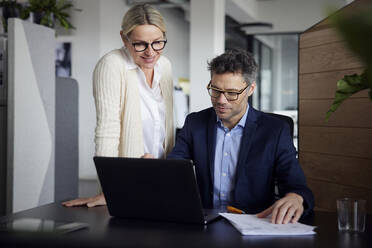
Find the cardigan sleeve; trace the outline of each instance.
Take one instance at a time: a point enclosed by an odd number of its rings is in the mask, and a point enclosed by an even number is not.
[[[117,157],[119,154],[119,148],[120,130],[121,126],[120,122],[121,76],[120,64],[112,55],[107,57],[103,57],[96,65],[93,75],[93,92],[96,108],[96,115],[95,144],[96,144],[95,151],[96,156],[104,156]]]

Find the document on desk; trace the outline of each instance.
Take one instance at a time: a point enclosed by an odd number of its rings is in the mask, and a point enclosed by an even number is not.
[[[299,223],[279,224],[272,224],[270,218],[259,218],[254,215],[225,213],[220,213],[220,215],[229,220],[232,225],[243,235],[310,235],[315,234],[314,229],[317,227],[303,224]]]

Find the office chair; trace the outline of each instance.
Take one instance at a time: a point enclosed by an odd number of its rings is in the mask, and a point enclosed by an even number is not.
[[[294,132],[294,123],[292,118],[288,116],[272,113],[265,113],[276,118],[278,118],[288,123],[290,129],[290,133],[293,140]],[[280,199],[278,185],[277,179],[276,178],[274,182],[275,186],[275,197],[276,199]]]
[[[294,123],[292,118],[288,116],[272,113],[267,113],[267,114],[276,118],[278,118],[286,122],[287,123],[288,123],[290,129],[290,133],[293,140],[294,134]]]

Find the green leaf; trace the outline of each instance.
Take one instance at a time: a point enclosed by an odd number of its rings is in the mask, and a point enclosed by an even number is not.
[[[335,94],[335,98],[329,110],[327,111],[326,116],[326,121],[328,121],[332,113],[336,111],[343,101],[344,101],[352,95],[362,90],[370,88],[368,86],[366,72],[365,72],[360,75],[355,74],[351,75],[345,75],[343,79],[339,80],[337,83],[337,89]],[[371,96],[371,91],[370,93],[370,98]]]
[[[60,19],[60,22],[62,26],[66,29],[70,28],[69,27],[69,26],[68,22],[63,19]]]
[[[58,14],[65,17],[69,17],[71,16],[67,13],[61,12]]]
[[[29,4],[28,11],[38,12],[42,12],[49,16],[51,12],[54,16],[55,21],[60,25],[66,29],[75,29],[75,27],[69,22],[70,16],[69,12],[72,10],[77,11],[81,11],[81,9],[74,8],[73,1],[69,0],[29,0]],[[41,24],[46,26],[53,27],[54,23],[53,18],[47,17],[41,19]]]
[[[58,8],[61,12],[63,10],[66,9],[73,7],[74,6],[70,3],[66,4]]]

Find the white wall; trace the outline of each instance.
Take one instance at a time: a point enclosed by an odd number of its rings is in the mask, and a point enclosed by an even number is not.
[[[61,31],[62,35],[57,36],[57,41],[70,41],[72,44],[72,56],[71,60],[72,66],[72,77],[78,81],[79,87],[79,178],[96,178],[96,173],[92,158],[94,154],[94,131],[96,123],[96,119],[94,101],[92,94],[92,75],[95,65],[100,57],[111,50],[122,47],[122,42],[119,34],[123,15],[130,8],[121,0],[74,0],[75,6],[83,10],[80,12],[71,12],[71,20],[76,29],[75,31],[67,32]],[[189,78],[189,36],[188,32],[189,24],[173,9],[165,9],[158,9],[164,16],[168,30],[168,41],[166,49],[164,53],[171,61],[173,66],[173,75],[175,79],[182,77]]]
[[[190,20],[191,24],[190,31],[190,94],[190,112],[200,111],[211,106],[210,98],[207,92],[206,87],[210,79],[210,73],[207,69],[207,62],[224,52],[225,38],[225,2],[220,0],[205,0],[201,1],[197,0],[191,0],[190,7]]]
[[[99,0],[99,21],[100,27],[99,31],[100,45],[100,57],[107,53],[116,48],[120,48],[122,45],[122,41],[120,37],[120,31],[121,27],[122,19],[125,13],[129,8],[125,3],[125,1],[115,0]]]
[[[69,35],[56,37],[58,41],[71,41],[71,47],[72,78],[76,79],[79,85],[79,177],[95,177],[94,164],[93,166],[92,157],[94,153],[94,142],[95,114],[95,109],[92,94],[92,73],[95,65],[100,55],[100,20],[99,16],[100,12],[100,0],[79,0],[74,2],[76,7],[83,10],[80,12],[71,12],[73,26],[74,25],[77,31],[71,31]]]
[[[168,40],[164,54],[170,60],[172,64],[174,83],[177,84],[180,77],[189,78],[189,53],[190,49],[189,42],[189,32],[190,26],[188,21],[186,21],[183,14],[180,10],[168,8],[158,8],[163,16],[166,23],[167,29],[167,40]]]

